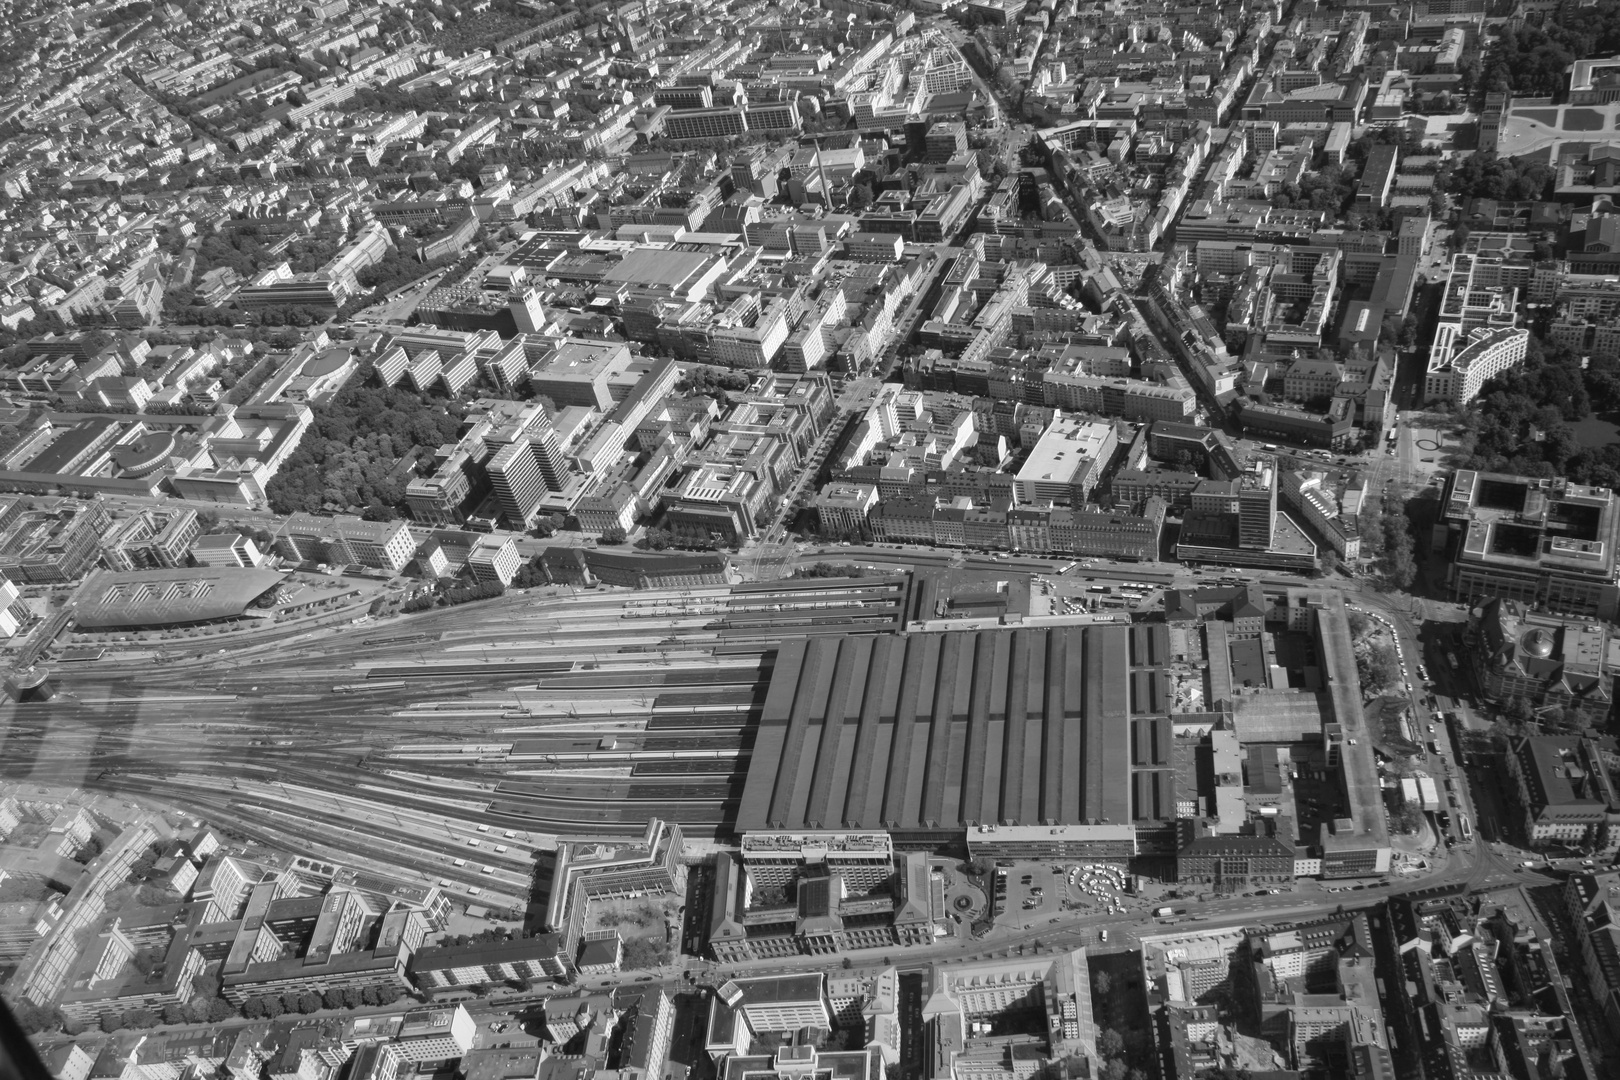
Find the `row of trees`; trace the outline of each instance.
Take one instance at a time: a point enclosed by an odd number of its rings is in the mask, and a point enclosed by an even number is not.
[[[845,577],[854,578],[863,577],[866,571],[864,566],[853,564],[838,564],[822,561],[810,565],[797,568],[792,577],[799,578],[840,578]]]
[[[1407,589],[1416,578],[1417,566],[1412,527],[1407,508],[1397,500],[1388,508],[1383,507],[1375,497],[1367,500],[1359,521],[1362,557],[1372,560],[1374,569],[1384,587],[1390,589]]]
[[[384,1006],[392,1004],[405,994],[397,985],[376,987],[329,989],[322,994],[311,991],[299,994],[271,995],[249,998],[242,1007],[242,1015],[249,1019],[273,1019],[286,1014],[309,1014],[325,1009],[351,1009],[366,1006]]]
[[[498,580],[442,588],[435,591],[423,593],[402,605],[401,612],[408,613],[429,610],[437,606],[456,606],[467,603],[497,598],[504,595],[505,587]]]

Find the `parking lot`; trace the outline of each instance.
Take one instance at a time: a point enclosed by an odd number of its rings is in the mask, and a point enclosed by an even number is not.
[[[1120,612],[1142,608],[1158,602],[1162,596],[1163,587],[1158,582],[1119,580],[1119,576],[1128,575],[1128,571],[1120,571],[1112,578],[1097,580],[1087,576],[1087,563],[1081,562],[1066,576],[1037,575],[1032,579],[1030,601],[1031,615],[1063,615],[1113,611]]]
[[[1086,915],[1130,915],[1139,911],[1146,902],[1128,892],[1131,877],[1122,865],[1100,863],[1051,863],[1017,862],[997,864],[995,871],[1001,916],[998,921],[1004,925],[1030,927],[1053,921],[1065,911]]]

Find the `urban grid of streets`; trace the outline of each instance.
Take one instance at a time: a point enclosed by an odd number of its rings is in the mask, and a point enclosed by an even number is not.
[[[423,775],[405,757],[361,768],[405,743],[483,735],[504,742],[528,730],[589,740],[617,730],[613,709],[637,710],[647,704],[603,683],[558,692],[523,674],[529,665],[558,661],[602,671],[735,669],[738,684],[758,678],[759,655],[716,655],[703,604],[723,605],[723,589],[667,589],[630,593],[544,588],[515,592],[495,601],[385,621],[259,632],[216,652],[197,652],[188,644],[166,648],[162,663],[114,657],[61,675],[58,699],[44,706],[0,705],[0,778],[36,784],[41,792],[82,794],[183,809],[211,825],[280,849],[336,861],[381,880],[421,886],[448,881],[454,891],[475,887],[491,906],[524,907],[541,838],[525,832],[506,854],[479,853],[491,871],[454,865],[481,825],[499,825],[471,774]],[[1463,809],[1479,826],[1473,840],[1458,843],[1431,872],[1365,884],[1352,899],[1319,883],[1304,882],[1297,892],[1195,901],[1195,913],[1211,925],[1252,925],[1369,904],[1402,892],[1457,885],[1468,891],[1556,882],[1505,843],[1501,804],[1463,782]],[[1063,560],[883,546],[806,545],[787,533],[794,505],[806,495],[840,425],[832,424],[760,538],[737,553],[744,578],[769,582],[815,562],[858,563],[873,570],[951,567],[1053,576]],[[1398,637],[1416,716],[1429,713],[1416,668],[1426,657],[1440,711],[1458,713],[1465,728],[1485,727],[1451,672],[1436,630],[1462,618],[1453,604],[1377,591],[1363,577],[1310,581],[1390,620]],[[1041,924],[998,929],[982,941],[954,938],[904,951],[905,966],[1083,944],[1099,952],[1128,951],[1160,925],[1141,907],[1125,915],[1060,913]],[[1371,490],[1424,484],[1437,467],[1416,447],[1417,356],[1404,359],[1397,391],[1406,406],[1393,456],[1374,448],[1360,464]],[[841,968],[841,958],[790,957],[735,965],[684,955],[652,976],[675,987],[689,977],[713,984],[735,975]],[[1065,573],[1095,581],[1146,581],[1159,588],[1198,585],[1206,572],[1172,564],[1110,563],[1104,559]],[[332,693],[377,666],[411,672],[396,687],[358,697]],[[589,782],[557,782],[547,796],[558,805],[588,808],[598,796]],[[719,805],[698,799],[676,803],[673,817],[699,825],[718,823]],[[244,528],[276,526],[277,516],[261,509],[226,513]],[[1015,117],[1018,104],[974,72],[979,91]],[[872,380],[853,379],[841,387],[843,416]],[[524,558],[570,538],[518,539]],[[121,506],[176,505],[180,500],[105,496]],[[1303,576],[1275,573],[1259,578],[1268,587],[1306,584]],[[543,995],[524,991],[502,1002],[516,1013]],[[584,987],[617,986],[625,976],[585,976]],[[999,122],[1008,140],[1030,129]]]

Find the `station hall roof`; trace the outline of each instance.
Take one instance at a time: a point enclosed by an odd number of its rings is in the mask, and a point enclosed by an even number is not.
[[[241,616],[251,603],[281,583],[289,575],[284,571],[231,567],[210,567],[130,571],[95,571],[82,583],[73,601],[79,627],[94,630],[193,624]]]
[[[771,675],[739,810],[738,829],[957,829],[973,825],[1130,825],[1137,814],[1128,777],[1132,767],[1133,724],[1154,707],[1126,673],[1154,662],[1126,626],[1096,626],[939,633],[889,637],[822,637],[784,641]]]

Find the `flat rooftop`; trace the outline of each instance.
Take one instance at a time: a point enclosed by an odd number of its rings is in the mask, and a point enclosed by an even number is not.
[[[1055,422],[1042,434],[1017,475],[1018,481],[1038,481],[1069,482],[1082,474],[1085,469],[1107,464],[1097,459],[1109,448],[1114,436],[1113,425],[1103,422],[1062,419]]]
[[[660,287],[676,289],[699,274],[714,258],[703,253],[651,248],[637,248],[627,253],[619,263],[603,275],[603,280],[645,287]]]

